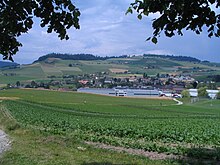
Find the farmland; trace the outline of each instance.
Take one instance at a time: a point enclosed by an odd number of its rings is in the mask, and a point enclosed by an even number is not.
[[[89,141],[102,143],[114,146],[119,146],[127,148],[142,149],[148,151],[177,155],[183,155],[198,159],[211,159],[215,161],[219,161],[220,131],[220,100],[209,100],[205,99],[193,104],[188,100],[183,100],[184,104],[179,106],[172,100],[161,100],[145,99],[125,98],[111,97],[71,92],[63,92],[32,90],[13,90],[0,91],[0,97],[17,98],[20,99],[13,99],[3,100],[1,104],[1,111],[5,111],[11,115],[22,128],[26,128],[54,135],[73,136],[85,141]]]
[[[121,58],[112,58],[105,60],[64,60],[57,58],[49,58],[43,61],[39,61],[35,63],[26,65],[21,65],[15,68],[2,68],[0,71],[0,77],[1,79],[0,84],[15,83],[19,81],[22,83],[26,83],[32,81],[51,81],[50,76],[57,77],[54,79],[58,79],[65,75],[75,75],[92,74],[100,72],[109,72],[108,76],[113,77],[128,77],[133,75],[142,76],[144,72],[150,76],[154,76],[158,73],[163,74],[173,74],[191,73],[193,78],[203,79],[210,75],[215,75],[220,73],[220,68],[218,64],[212,63],[198,63],[182,61],[176,61],[171,59],[165,58],[155,57],[151,57],[135,56],[137,57]],[[126,74],[122,73],[126,71],[128,72]]]

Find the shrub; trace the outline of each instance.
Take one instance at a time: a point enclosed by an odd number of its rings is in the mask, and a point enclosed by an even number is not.
[[[198,96],[201,97],[208,97],[208,95],[207,90],[206,92],[207,87],[202,87],[198,89]]]
[[[183,98],[190,98],[190,94],[188,90],[183,90],[181,93],[181,94]]]
[[[216,98],[219,99],[220,99],[220,90],[217,94]]]

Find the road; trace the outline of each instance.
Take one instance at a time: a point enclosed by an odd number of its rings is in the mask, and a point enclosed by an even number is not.
[[[0,155],[1,157],[2,153],[10,148],[10,141],[8,137],[4,131],[0,130]]]

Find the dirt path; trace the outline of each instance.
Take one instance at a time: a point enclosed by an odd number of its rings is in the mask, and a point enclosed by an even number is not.
[[[180,101],[175,98],[172,99],[176,102],[178,103],[175,105],[182,105],[184,103]]]
[[[0,156],[1,158],[2,153],[10,148],[10,141],[8,137],[5,132],[4,133],[1,129],[0,131]]]
[[[100,143],[90,142],[85,142],[86,144],[91,145],[97,148],[99,148],[111,150],[120,152],[124,152],[134,155],[138,155],[142,156],[147,157],[152,160],[159,160],[172,159],[176,159],[181,158],[181,156],[177,156],[172,154],[168,155],[163,153],[153,152],[146,151],[139,149],[126,148],[122,147],[117,147],[104,144]]]

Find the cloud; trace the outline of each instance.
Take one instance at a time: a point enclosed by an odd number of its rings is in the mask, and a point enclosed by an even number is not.
[[[176,36],[172,38],[166,38],[162,34],[157,45],[145,41],[148,37],[152,35],[152,31],[151,22],[152,18],[159,15],[153,15],[147,18],[145,17],[140,21],[135,13],[131,14],[125,15],[127,9],[134,0],[119,0],[115,1],[109,0],[75,0],[75,4],[80,10],[82,14],[80,20],[81,29],[77,30],[73,28],[67,31],[70,37],[69,41],[60,41],[56,33],[47,34],[46,29],[39,26],[39,20],[35,18],[35,23],[32,30],[18,39],[24,44],[19,53],[15,56],[15,60],[24,63],[29,63],[41,56],[51,52],[70,53],[90,53],[103,56],[110,55],[135,54],[153,53],[154,54],[164,54],[185,55],[210,60],[220,60],[219,55],[219,38],[210,39],[204,34],[198,36],[191,32],[185,32],[183,37]]]

